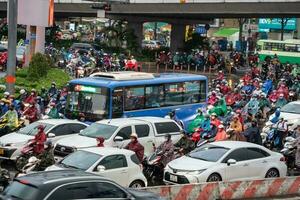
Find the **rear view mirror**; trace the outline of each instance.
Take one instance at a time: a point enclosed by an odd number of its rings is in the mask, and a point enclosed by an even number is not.
[[[229,159],[227,162],[228,167],[229,166],[235,164],[236,164],[237,161],[234,159]]]
[[[48,138],[54,138],[56,135],[53,133],[48,133]]]
[[[101,165],[98,165],[100,166],[97,166],[97,172],[102,172],[106,170],[105,166]]]
[[[116,136],[114,139],[115,142],[121,142],[125,139],[124,138],[120,136]]]

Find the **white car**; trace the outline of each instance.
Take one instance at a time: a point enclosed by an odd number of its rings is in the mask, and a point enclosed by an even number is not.
[[[287,167],[283,155],[279,153],[271,151],[262,146],[247,142],[227,141],[223,141],[221,142],[215,142],[203,145],[193,151],[187,155],[172,161],[165,166],[164,177],[164,182],[167,184],[182,184],[207,182],[224,181],[246,180],[253,179],[260,179],[286,176],[287,172]]]
[[[136,155],[133,151],[123,149],[104,147],[94,147],[92,148],[88,148],[83,150],[79,150],[73,153],[66,157],[57,164],[51,166],[46,169],[46,171],[55,170],[68,169],[72,168],[74,169],[78,169],[104,176],[111,179],[121,185],[125,187],[135,187],[133,188],[146,187],[148,182],[142,172],[142,168],[138,159]]]
[[[145,150],[145,155],[150,155],[153,151],[153,145],[158,146],[163,142],[166,134],[171,134],[173,142],[176,143],[180,138],[180,133],[181,127],[174,121],[170,119],[155,117],[136,117],[134,118],[122,118],[102,120],[92,124],[77,135],[70,137],[65,138],[57,142],[54,151],[54,155],[58,160],[63,157],[76,150],[97,146],[96,138],[101,136],[105,139],[104,146],[109,147],[115,147],[122,148],[126,146],[129,142],[131,133],[135,132],[138,136],[139,142],[144,146]]]
[[[21,151],[28,141],[33,139],[37,132],[37,125],[45,125],[45,132],[52,141],[54,143],[60,139],[78,133],[83,129],[89,126],[76,120],[60,119],[49,119],[45,120],[41,120],[28,125],[26,127],[22,128],[16,132],[11,133],[0,137],[0,159],[4,159],[15,160],[19,156]]]

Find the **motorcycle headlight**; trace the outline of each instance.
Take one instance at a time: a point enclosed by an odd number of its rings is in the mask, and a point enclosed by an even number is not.
[[[198,170],[186,172],[189,174],[192,175],[197,175],[202,173],[207,169],[202,169],[204,170]]]

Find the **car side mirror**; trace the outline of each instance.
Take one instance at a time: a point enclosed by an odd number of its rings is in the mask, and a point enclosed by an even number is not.
[[[48,138],[53,138],[57,136],[53,133],[48,133]]]
[[[229,166],[235,164],[236,164],[237,161],[234,159],[229,159],[227,162],[228,167]]]
[[[120,136],[116,136],[114,139],[115,142],[121,142],[125,139],[124,138]]]
[[[97,168],[97,172],[102,172],[106,170],[105,166],[101,165],[98,165]]]

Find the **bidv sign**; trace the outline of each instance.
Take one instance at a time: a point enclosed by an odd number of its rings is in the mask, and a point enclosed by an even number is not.
[[[282,23],[282,19],[284,23],[285,21],[286,23],[284,27],[284,30],[296,30],[296,18],[286,18],[280,19],[282,18],[262,18],[260,19],[259,20],[259,29],[281,29]]]

